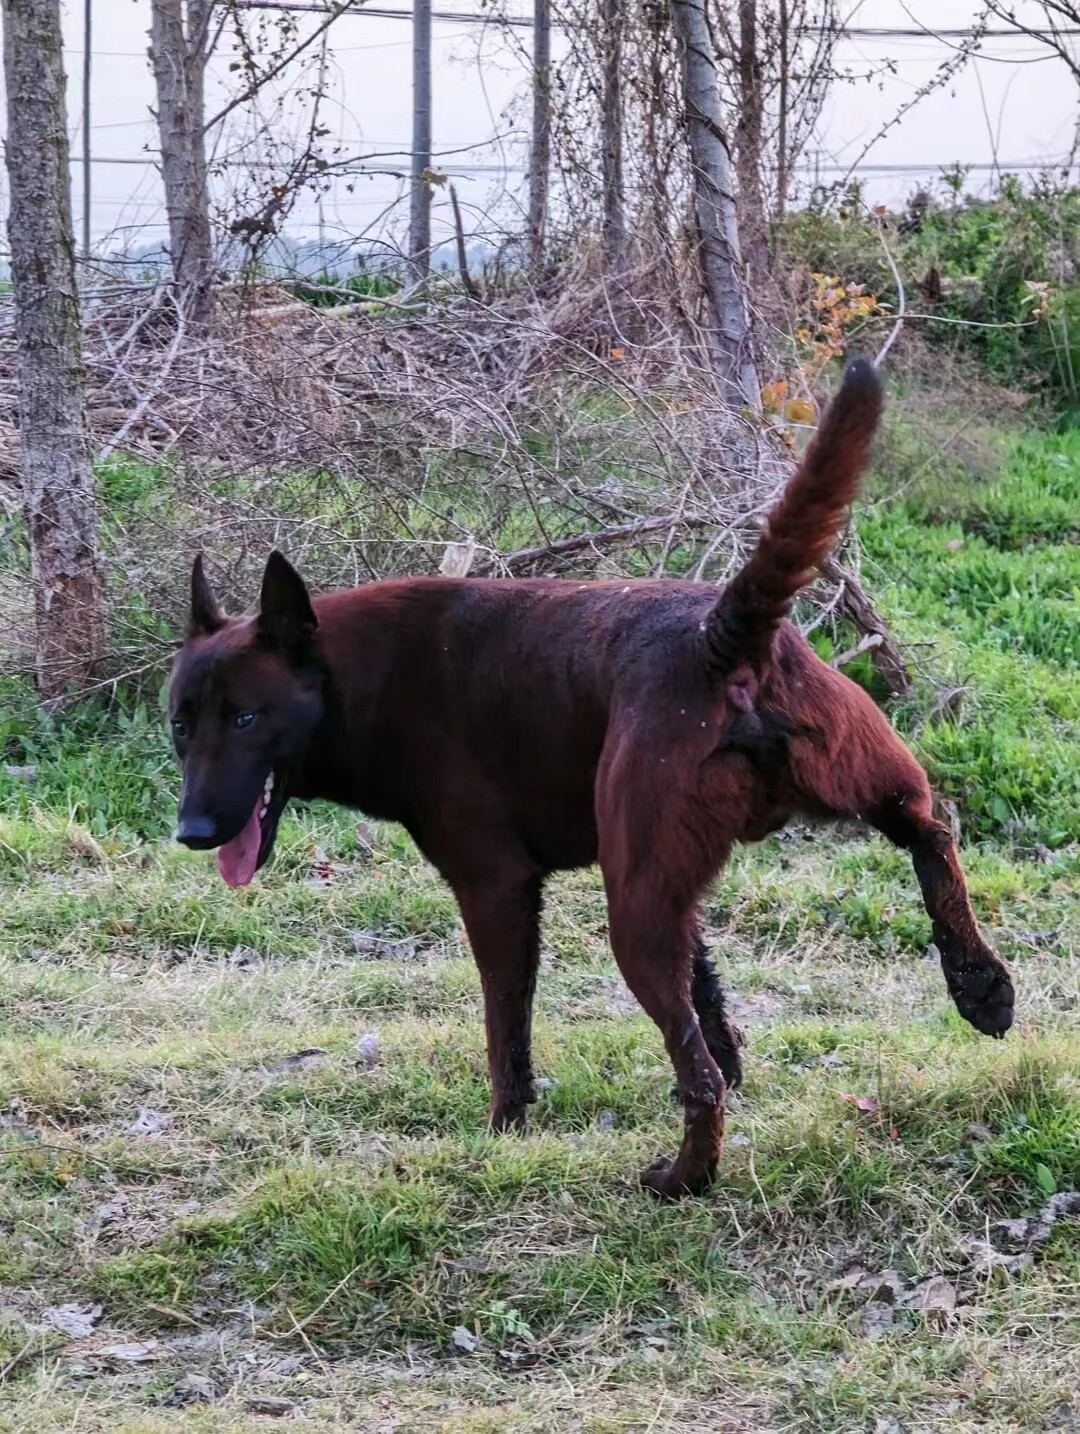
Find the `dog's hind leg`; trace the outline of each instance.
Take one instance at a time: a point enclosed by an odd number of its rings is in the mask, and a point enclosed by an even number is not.
[[[597,790],[599,857],[607,892],[610,940],[618,966],[632,993],[659,1028],[676,1075],[678,1094],[684,1110],[684,1137],[675,1161],[661,1160],[644,1173],[643,1184],[661,1197],[672,1198],[704,1191],[714,1178],[722,1146],[726,1084],[721,1067],[707,1043],[694,1001],[694,959],[699,940],[696,913],[698,897],[726,853],[710,853],[704,832],[693,834],[693,820],[686,824],[688,793],[670,787],[660,793],[651,784],[660,765],[642,760],[640,744],[615,745],[603,763]],[[707,963],[700,966],[699,993],[707,1009],[714,1010],[712,988],[706,990]]]
[[[531,870],[481,881],[453,884],[483,987],[488,1055],[492,1091],[490,1121],[496,1132],[525,1126],[526,1106],[534,1100],[531,1048],[532,1007],[539,957],[539,922],[541,907],[542,877]]]
[[[740,1029],[732,1024],[726,1009],[724,992],[700,929],[695,926],[692,941],[692,968],[691,999],[700,1022],[702,1034],[709,1052],[719,1067],[728,1089],[738,1089],[743,1079],[741,1050],[746,1041]]]
[[[931,792],[926,774],[870,700],[852,684],[844,693],[848,725],[842,758],[809,749],[791,761],[798,783],[832,812],[865,818],[897,846],[910,852],[949,991],[961,1014],[982,1033],[1001,1037],[1012,1025],[1014,996],[1010,973],[982,936],[974,916],[950,830],[932,816]]]
[[[920,769],[922,780],[916,790],[889,794],[865,812],[866,818],[896,845],[909,851],[932,927],[947,987],[961,1015],[984,1034],[1000,1037],[1012,1026],[1014,1011],[1014,991],[1009,971],[980,934],[949,828],[932,818],[929,787]]]
[[[659,1160],[642,1176],[644,1185],[662,1197],[673,1198],[703,1192],[713,1181],[722,1146],[726,1084],[721,1069],[706,1043],[692,997],[693,965],[693,911],[680,908],[660,885],[642,882],[627,888],[605,870],[608,892],[611,943],[620,969],[631,991],[659,1028],[675,1072],[679,1098],[684,1110],[684,1137],[675,1161]]]

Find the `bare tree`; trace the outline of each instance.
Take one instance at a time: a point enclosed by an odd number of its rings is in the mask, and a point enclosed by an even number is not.
[[[791,76],[791,45],[790,0],[779,0],[778,7],[777,57],[778,111],[777,138],[776,150],[777,160],[775,215],[778,222],[782,222],[785,216],[790,178],[790,163],[788,151],[788,128]]]
[[[612,271],[618,268],[624,255],[626,235],[623,159],[623,108],[622,85],[624,0],[601,0],[602,19],[603,71],[601,107],[602,233],[602,245],[606,270]]]
[[[1077,47],[1076,37],[1080,30],[1080,0],[1039,0],[1038,9],[1041,13],[1038,17],[1018,15],[1016,6],[1003,0],[986,0],[985,7],[977,26],[987,24],[991,17],[1004,21],[1018,33],[1038,41],[1068,67],[1076,83],[1080,86],[1080,51]],[[1063,170],[1068,174],[1080,150],[1080,117],[1075,124],[1072,148]]]
[[[534,0],[532,75],[533,108],[527,220],[530,262],[535,271],[541,268],[543,260],[551,160],[551,23],[550,0]]]
[[[760,400],[760,386],[752,354],[750,328],[744,286],[730,151],[724,128],[713,48],[705,11],[706,0],[671,0],[671,21],[681,60],[684,110],[702,277],[709,307],[708,335],[713,367],[728,399],[735,403],[749,403],[756,407]]]
[[[168,0],[151,0],[150,54],[155,77],[161,162],[169,232],[170,259],[179,308],[189,325],[204,326],[213,315],[213,264],[204,137],[204,83],[213,0],[185,0]]]
[[[50,698],[86,680],[102,657],[105,637],[105,595],[97,532],[97,514],[84,415],[84,375],[75,264],[59,0],[4,0],[4,62],[7,98],[7,164],[10,192],[9,237],[16,312],[22,499],[30,545],[36,620],[36,671],[40,692]]]
[[[767,223],[763,176],[764,154],[764,93],[758,43],[759,24],[757,0],[739,0],[739,43],[737,55],[739,106],[735,135],[741,245],[751,291],[758,294],[766,282],[768,269]]]
[[[1017,5],[1000,0],[986,0],[984,20],[992,16],[1005,22],[1019,33],[1038,41],[1045,45],[1067,65],[1076,81],[1080,85],[1080,53],[1074,43],[1080,25],[1080,0],[1038,0],[1038,9],[1041,13],[1038,17],[1017,15]]]
[[[413,89],[412,180],[409,241],[410,270],[413,282],[422,282],[430,270],[432,193],[431,184],[432,109],[431,33],[431,0],[414,0],[412,49],[413,61]]]

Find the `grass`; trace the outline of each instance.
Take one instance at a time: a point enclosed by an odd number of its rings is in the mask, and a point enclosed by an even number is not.
[[[300,1430],[641,1431],[1039,1430],[1065,1426],[1078,1384],[1080,1241],[1067,1217],[1031,1248],[994,1222],[1034,1215],[1054,1192],[1080,1189],[1080,1014],[1075,627],[1069,620],[1079,578],[1058,501],[1075,481],[1080,451],[1067,435],[1013,444],[1000,477],[970,485],[913,483],[895,498],[886,474],[859,523],[868,580],[930,674],[965,690],[944,716],[927,696],[897,717],[961,809],[973,903],[1019,980],[1020,1027],[1001,1044],[979,1039],[948,1004],[907,860],[880,840],[800,830],[738,854],[707,902],[706,923],[749,1039],[747,1088],[733,1100],[720,1182],[709,1197],[667,1209],[638,1190],[638,1171],[678,1139],[660,1036],[629,999],[608,953],[602,887],[595,871],[559,877],[547,900],[535,1045],[544,1087],[527,1138],[489,1137],[480,989],[451,898],[397,828],[359,833],[348,814],[313,807],[288,816],[273,865],[250,890],[227,892],[207,862],[168,844],[176,791],[155,702],[125,693],[69,719],[44,717],[16,682],[4,687],[0,829],[0,1429],[254,1434],[278,1415]],[[955,1307],[919,1311],[918,1292],[932,1276],[948,1283]],[[70,1304],[85,1312],[83,1334],[64,1334],[47,1311]],[[892,1304],[871,1297],[853,1269],[900,1292]]]

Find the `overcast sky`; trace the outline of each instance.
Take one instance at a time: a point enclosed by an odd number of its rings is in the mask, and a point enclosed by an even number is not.
[[[957,162],[989,167],[996,155],[1005,165],[1029,168],[1059,159],[1069,149],[1077,114],[1077,88],[1065,65],[1029,38],[987,40],[983,55],[945,88],[920,103],[867,156],[864,169],[868,198],[896,203],[940,168]],[[514,101],[524,93],[528,31],[519,31],[510,43],[495,28],[436,21],[434,103],[436,147],[444,167],[463,169],[457,188],[475,227],[498,205],[505,218],[508,194],[521,192],[523,152]],[[159,180],[147,153],[157,142],[150,114],[152,84],[146,55],[149,0],[93,0],[91,131],[93,154],[91,220],[95,239],[161,239],[164,219]],[[397,153],[386,165],[407,167],[410,124],[410,26],[407,20],[345,16],[331,30],[330,97],[323,115],[349,152]],[[844,40],[837,55],[841,64],[879,76],[871,83],[835,87],[807,162],[830,180],[933,74],[949,53],[947,41],[920,37]],[[916,28],[922,21],[940,29],[970,25],[977,0],[849,0],[847,12],[859,27]],[[375,221],[405,189],[398,180],[380,177],[357,180],[352,193],[341,183],[321,203],[324,234],[354,234]],[[83,15],[81,3],[64,7],[76,225],[82,212],[81,149]],[[216,58],[208,90],[208,113],[214,112],[226,90],[228,54]],[[294,213],[292,228],[299,236],[316,233],[320,214],[312,201]],[[990,181],[990,171],[979,168],[969,178],[972,189]],[[479,10],[477,0],[444,0],[453,9]],[[1019,0],[1017,11],[1037,19],[1038,6]],[[896,75],[881,73],[886,58],[896,62]],[[409,0],[379,0],[383,4],[406,7]]]

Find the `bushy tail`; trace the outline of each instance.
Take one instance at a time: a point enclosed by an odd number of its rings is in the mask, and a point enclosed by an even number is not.
[[[709,669],[720,677],[746,662],[757,669],[767,660],[776,630],[788,614],[798,592],[812,581],[817,567],[829,551],[845,521],[848,508],[856,495],[882,409],[882,389],[875,369],[870,361],[861,358],[848,364],[841,385],[805,455],[769,518],[752,557],[722,592],[705,626]]]

